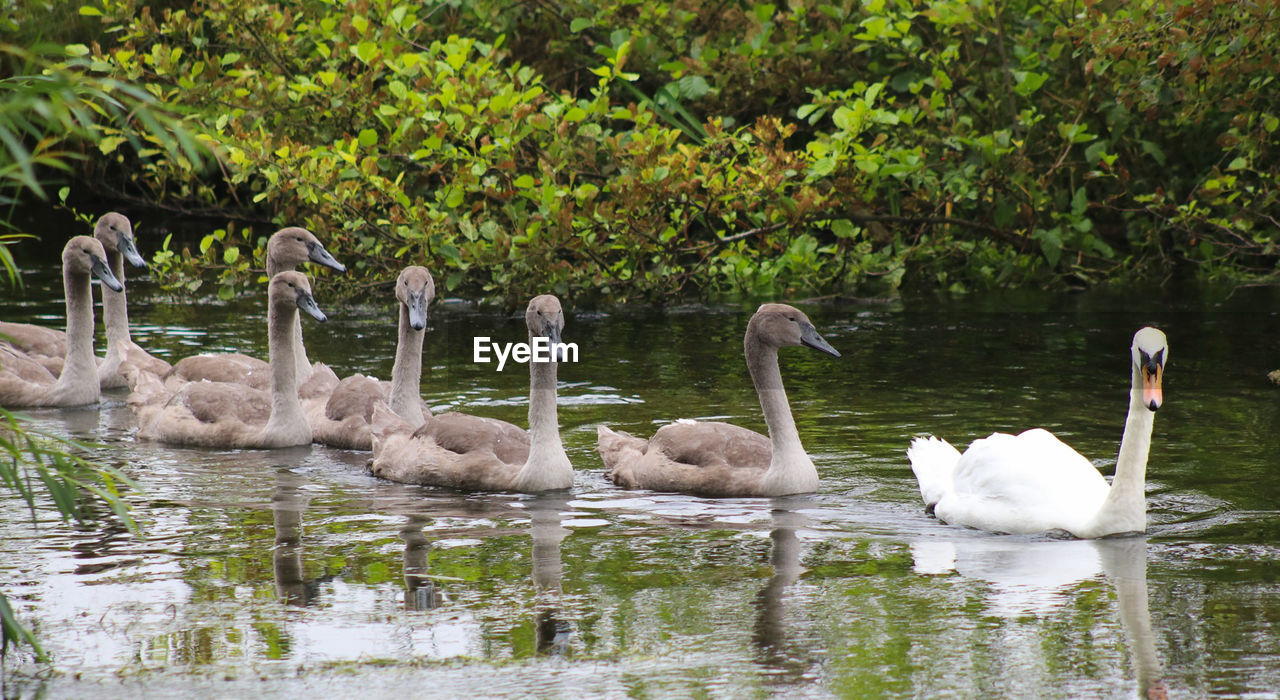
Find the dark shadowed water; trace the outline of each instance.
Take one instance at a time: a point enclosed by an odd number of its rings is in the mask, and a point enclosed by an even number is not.
[[[4,693],[26,697],[220,696],[580,696],[695,697],[815,696],[1036,697],[1277,696],[1280,678],[1280,392],[1264,375],[1280,366],[1280,300],[1272,290],[1245,290],[1225,300],[1140,292],[805,305],[841,360],[797,347],[781,352],[784,376],[803,440],[824,478],[821,493],[781,499],[709,499],[618,490],[606,481],[593,443],[599,422],[644,435],[678,417],[724,419],[764,429],[740,350],[749,308],[695,308],[570,315],[563,339],[579,344],[580,363],[560,369],[560,423],[577,476],[572,493],[546,496],[472,495],[382,482],[365,474],[366,454],[317,447],[267,452],[175,449],[136,441],[122,393],[111,394],[99,410],[30,410],[36,426],[101,444],[94,456],[127,472],[143,489],[134,502],[146,538],[131,537],[107,517],[83,529],[62,524],[46,510],[36,532],[22,503],[0,493],[0,586],[55,658],[53,669],[10,658]],[[961,445],[996,430],[1051,429],[1111,474],[1127,404],[1129,341],[1144,323],[1165,329],[1172,351],[1148,469],[1148,536],[1093,542],[992,535],[946,527],[925,514],[903,451],[912,435],[930,431]],[[472,337],[524,338],[519,318],[443,302],[433,307],[422,391],[434,410],[457,408],[525,424],[526,369],[471,364]],[[173,359],[199,350],[242,349],[265,355],[264,314],[255,300],[228,306],[172,303],[135,284],[135,341]],[[332,321],[304,326],[311,357],[339,369],[389,375],[395,333],[392,300],[355,307],[326,306],[322,279],[316,294]],[[61,323],[61,304],[41,277],[29,298],[3,301],[3,319]]]

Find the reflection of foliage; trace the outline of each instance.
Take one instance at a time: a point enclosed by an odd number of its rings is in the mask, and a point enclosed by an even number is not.
[[[0,485],[16,493],[25,500],[31,510],[33,524],[36,520],[37,501],[43,495],[51,499],[64,521],[72,519],[83,521],[88,519],[81,506],[82,494],[87,492],[108,505],[117,518],[131,530],[138,531],[121,492],[121,486],[133,488],[132,482],[115,468],[93,465],[75,453],[84,449],[83,445],[27,428],[20,419],[0,407],[0,449],[7,457],[0,461]],[[0,622],[3,626],[3,643],[0,647],[0,654],[6,653],[10,644],[30,645],[39,659],[46,660],[45,654],[32,634],[18,623],[4,596],[0,594]]]

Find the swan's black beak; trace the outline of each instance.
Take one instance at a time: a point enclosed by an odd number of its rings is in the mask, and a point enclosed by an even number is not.
[[[297,293],[297,297],[296,301],[298,308],[304,311],[316,320],[320,322],[327,322],[327,316],[318,306],[314,298],[310,293],[303,289],[299,289]]]
[[[307,243],[309,258],[314,263],[345,273],[346,267],[338,261],[318,242],[312,241]]]
[[[1148,355],[1145,350],[1138,350],[1138,371],[1142,373],[1142,405],[1151,411],[1157,410],[1164,401],[1164,390],[1159,383],[1164,376],[1164,348],[1160,348],[1154,355]]]
[[[122,232],[118,233],[117,247],[122,254],[125,260],[135,267],[143,268],[147,268],[147,264],[144,259],[137,250],[133,237]]]
[[[416,331],[421,331],[425,329],[429,317],[428,308],[425,291],[414,294],[411,294],[407,305],[410,326]]]
[[[841,354],[822,338],[813,326],[806,323],[802,324],[801,337],[801,343],[804,345],[836,357],[841,357]]]
[[[123,285],[114,275],[104,259],[90,253],[89,255],[91,262],[91,274],[96,277],[107,287],[115,292],[122,292],[124,288]]]

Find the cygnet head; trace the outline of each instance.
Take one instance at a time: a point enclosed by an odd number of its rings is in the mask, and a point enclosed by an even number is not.
[[[105,249],[99,241],[87,236],[75,236],[65,245],[62,255],[64,269],[78,275],[91,275],[97,278],[108,288],[116,292],[123,291],[123,285],[111,271],[107,263]]]
[[[539,337],[547,338],[548,346],[553,350],[552,359],[556,362],[564,362],[566,358],[566,351],[561,340],[561,332],[564,326],[564,314],[560,301],[553,295],[540,295],[535,297],[529,302],[526,313],[526,321],[529,331],[530,340]]]
[[[805,314],[794,307],[785,304],[769,303],[761,305],[749,322],[746,335],[748,344],[753,337],[756,341],[768,347],[777,348],[788,346],[803,345],[839,358],[841,354],[822,338]]]
[[[396,297],[407,309],[411,328],[416,331],[421,331],[425,329],[428,318],[428,307],[435,294],[434,282],[430,272],[423,266],[411,266],[404,269],[399,275],[396,285]]]
[[[306,262],[312,262],[344,273],[347,269],[330,254],[316,236],[306,229],[299,227],[288,227],[278,231],[268,240],[267,249],[268,267],[279,269],[293,269]]]
[[[1153,327],[1144,327],[1135,334],[1131,348],[1131,356],[1133,364],[1141,377],[1141,395],[1143,405],[1149,410],[1155,412],[1163,403],[1162,385],[1163,370],[1168,360],[1168,348],[1165,333]]]
[[[119,252],[132,266],[146,268],[147,264],[136,248],[131,222],[122,214],[112,212],[104,215],[96,222],[94,229],[94,238],[100,242],[108,253]]]
[[[308,279],[304,274],[294,271],[284,271],[276,274],[271,280],[268,291],[269,303],[273,306],[290,306],[295,305],[319,322],[327,321],[327,317],[317,304],[312,294]]]

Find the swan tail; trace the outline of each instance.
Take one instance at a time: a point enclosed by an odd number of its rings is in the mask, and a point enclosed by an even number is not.
[[[953,487],[953,474],[957,463],[961,455],[957,449],[945,441],[932,436],[914,438],[906,453],[918,482],[921,495],[928,509],[932,509]]]
[[[603,425],[597,427],[597,451],[600,455],[606,468],[606,478],[616,481],[617,473],[619,469],[641,458],[647,449],[648,441],[621,431],[614,431]]]
[[[299,395],[301,399],[321,399],[330,396],[338,385],[340,381],[333,369],[323,363],[317,362],[313,364],[311,373],[299,388]]]
[[[369,425],[372,441],[371,447],[375,455],[381,451],[381,445],[390,437],[397,434],[411,434],[415,429],[407,423],[398,414],[394,413],[384,401],[377,401],[374,406]]]

